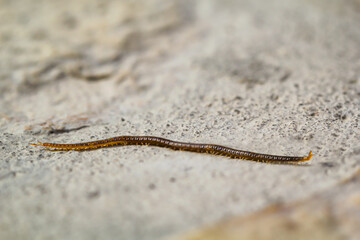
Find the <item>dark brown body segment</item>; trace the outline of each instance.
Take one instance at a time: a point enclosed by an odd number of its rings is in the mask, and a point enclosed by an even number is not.
[[[96,141],[68,144],[46,143],[40,142],[37,144],[29,143],[32,145],[39,146],[43,146],[53,150],[73,150],[78,151],[85,150],[89,150],[106,147],[122,145],[146,145],[162,147],[178,150],[218,155],[225,156],[232,158],[244,159],[265,162],[296,162],[307,161],[311,159],[312,155],[311,150],[308,156],[283,156],[264,154],[239,150],[219,145],[190,143],[180,142],[158,137],[150,136],[120,136]]]

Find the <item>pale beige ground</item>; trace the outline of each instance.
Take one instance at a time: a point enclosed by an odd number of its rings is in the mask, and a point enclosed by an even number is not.
[[[189,230],[236,216],[242,217],[279,202],[292,203],[328,191],[330,198],[341,194],[338,182],[354,174],[360,163],[359,117],[360,113],[360,2],[353,0],[340,1],[334,0],[208,1],[102,1],[72,1],[0,0],[0,239],[157,239],[177,235]],[[88,152],[49,152],[26,144],[33,141],[76,142],[125,135],[155,135],[183,141],[216,143],[251,151],[287,155],[305,155],[312,149],[315,155],[310,165],[302,167],[266,164],[150,147],[135,146],[104,149]],[[356,232],[349,228],[342,236],[356,238]],[[357,217],[359,207],[355,203],[349,212]]]

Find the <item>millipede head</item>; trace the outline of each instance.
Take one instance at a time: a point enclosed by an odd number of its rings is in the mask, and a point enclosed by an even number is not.
[[[312,155],[313,157],[312,151],[309,151],[309,152],[308,156],[304,157],[303,156],[303,161],[307,161],[311,159]]]

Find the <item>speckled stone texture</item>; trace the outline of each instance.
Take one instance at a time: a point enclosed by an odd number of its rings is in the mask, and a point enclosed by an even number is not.
[[[246,216],[277,203],[290,203],[306,199],[318,201],[317,194],[327,192],[330,199],[342,191],[329,191],[359,169],[360,157],[360,2],[356,0],[268,0],[238,0],[162,1],[158,0],[124,1],[99,0],[81,1],[0,0],[0,239],[129,239],[152,240],[171,236],[228,218]],[[153,135],[181,141],[213,143],[255,152],[284,155],[306,155],[310,149],[315,155],[308,166],[272,165],[208,155],[141,146],[116,147],[85,152],[50,152],[27,144],[38,140],[63,143],[81,142],[111,137],[119,135]],[[357,232],[349,228],[342,236],[356,239]],[[346,211],[356,216],[358,204]]]

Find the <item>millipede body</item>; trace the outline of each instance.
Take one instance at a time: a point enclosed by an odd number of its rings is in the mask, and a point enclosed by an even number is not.
[[[251,160],[255,161],[273,163],[287,163],[307,161],[311,159],[312,155],[312,151],[309,152],[308,156],[284,156],[264,154],[240,150],[213,144],[204,144],[180,142],[158,137],[150,136],[120,136],[101,140],[80,143],[64,144],[42,142],[38,141],[38,144],[28,143],[35,146],[43,146],[50,150],[57,150],[61,151],[76,150],[74,151],[90,150],[107,147],[125,145],[146,145],[162,147],[177,150],[211,154],[224,156],[232,158]]]

